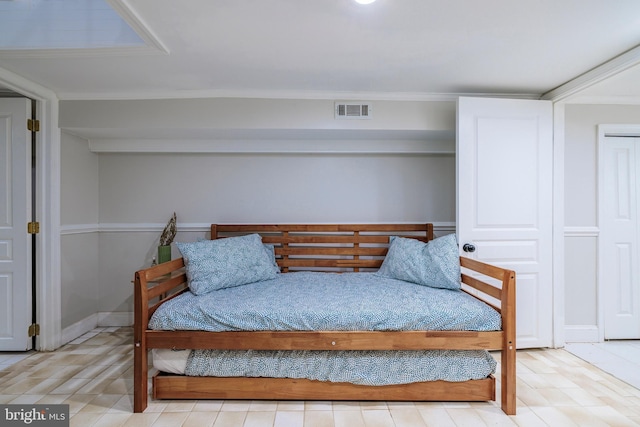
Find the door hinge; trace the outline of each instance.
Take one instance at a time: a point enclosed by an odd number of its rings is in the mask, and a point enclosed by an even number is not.
[[[39,222],[30,222],[27,224],[28,234],[38,234],[40,230],[40,227]]]
[[[28,329],[28,336],[31,337],[35,336],[39,336],[40,332],[40,325],[36,323],[32,324],[31,324]]]
[[[39,132],[40,130],[40,124],[39,120],[33,119],[28,119],[27,122],[27,129],[30,131],[35,132]]]

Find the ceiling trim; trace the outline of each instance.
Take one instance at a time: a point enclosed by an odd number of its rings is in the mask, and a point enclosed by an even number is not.
[[[129,0],[106,0],[109,5],[117,12],[145,42],[149,46],[153,47],[160,52],[167,54],[170,52],[167,47],[153,31],[151,28],[131,6]]]
[[[84,100],[127,100],[180,99],[223,98],[283,99],[330,100],[344,100],[355,99],[363,101],[432,101],[455,102],[460,96],[471,97],[481,97],[523,99],[539,99],[541,94],[503,93],[432,93],[410,92],[358,92],[336,91],[301,91],[279,90],[264,91],[260,90],[183,90],[179,91],[147,92],[105,93],[58,93],[58,99],[67,101]]]
[[[555,102],[562,101],[600,82],[616,75],[634,66],[640,64],[640,45],[639,45],[588,71],[556,88],[543,94],[541,99],[548,100]]]
[[[590,96],[585,95],[583,96],[579,94],[571,97],[564,102],[567,104],[579,104],[614,105],[640,105],[640,96],[600,96],[596,95]]]

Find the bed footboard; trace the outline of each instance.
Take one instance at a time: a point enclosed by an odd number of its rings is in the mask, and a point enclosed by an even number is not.
[[[512,270],[505,269],[465,257],[460,258],[462,270],[462,281],[467,287],[468,292],[492,306],[501,313],[502,323],[501,368],[501,406],[504,412],[509,415],[515,415],[516,411],[516,285],[516,273]]]
[[[153,347],[147,346],[148,324],[150,317],[160,304],[187,290],[187,279],[184,267],[184,262],[181,258],[136,272],[134,279],[134,406],[134,412],[143,412],[148,402],[148,350]]]

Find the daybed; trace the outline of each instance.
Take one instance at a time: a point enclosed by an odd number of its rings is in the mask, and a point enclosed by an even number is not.
[[[135,272],[134,376],[134,412],[144,412],[148,402],[149,351],[177,351],[188,348],[189,359],[212,354],[214,359],[198,359],[197,366],[221,365],[233,373],[222,376],[190,376],[159,371],[152,379],[153,397],[157,399],[220,399],[414,401],[487,401],[496,399],[495,377],[489,373],[478,379],[430,380],[411,380],[413,373],[430,374],[431,359],[416,362],[422,369],[398,368],[404,380],[381,383],[362,381],[322,379],[285,374],[277,378],[258,373],[238,374],[239,359],[220,360],[230,355],[270,356],[323,355],[324,359],[306,363],[313,366],[329,363],[330,376],[336,372],[335,355],[365,357],[347,362],[347,370],[378,359],[377,355],[406,357],[441,355],[481,352],[500,349],[501,408],[510,416],[516,412],[515,348],[515,272],[507,270],[455,254],[458,274],[453,281],[462,289],[422,286],[412,277],[395,277],[423,265],[398,268],[397,262],[405,255],[399,247],[415,247],[439,263],[436,242],[445,242],[445,237],[433,240],[433,224],[226,225],[212,224],[211,240],[178,246],[185,257]],[[214,287],[200,281],[200,266],[211,272],[221,267],[198,255],[200,248],[214,248],[218,255],[226,243],[242,240],[252,245],[256,237],[271,259],[275,275],[259,281],[225,285],[227,271],[216,275]],[[440,319],[457,312],[446,307],[443,313],[426,320],[427,327],[415,320],[397,319],[394,315],[424,297],[414,292],[451,295],[467,299],[449,305],[477,306],[484,317],[497,318],[493,326],[474,326],[461,331],[454,317],[449,324],[440,327]],[[287,310],[281,313],[286,319],[259,318],[251,310],[264,299],[258,292],[271,293],[282,289],[289,293],[276,297],[296,315],[315,304],[322,312],[314,317],[319,323],[309,326],[290,323]],[[337,301],[316,301],[306,294],[297,295],[293,290],[308,286],[311,293],[324,287],[317,276],[345,283],[345,288],[366,289],[362,296],[337,292],[339,300],[363,305],[362,309],[345,308],[344,312],[322,311],[323,307],[339,306]],[[371,292],[392,295],[382,302],[383,312],[391,315],[392,326],[379,320],[380,312],[370,312]],[[226,307],[215,307],[203,315],[200,302],[207,299],[237,307],[239,313],[229,313]],[[382,288],[354,285],[349,281],[373,276],[382,278]],[[305,276],[314,277],[313,283],[287,288]],[[212,326],[198,324],[201,317],[220,319]],[[247,258],[250,251],[239,250],[231,260]],[[395,368],[372,367],[384,377]],[[252,361],[249,365],[270,365],[274,361]],[[428,271],[430,275],[452,275],[447,271]],[[252,267],[243,269],[240,274],[254,275]],[[165,313],[177,314],[178,320],[165,319]],[[191,375],[218,375],[205,370]],[[188,306],[187,310],[176,308],[181,300]],[[278,359],[280,367],[299,362],[283,362]],[[313,270],[321,273],[303,273],[298,270]],[[245,294],[245,299],[238,303],[237,296]],[[240,319],[235,324],[230,318],[237,315]],[[274,304],[273,312],[283,311]],[[397,328],[394,322],[405,323]],[[408,297],[400,289],[409,291]]]

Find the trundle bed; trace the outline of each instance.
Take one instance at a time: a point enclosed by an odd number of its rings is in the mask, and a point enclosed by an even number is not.
[[[495,363],[488,350],[500,350],[501,408],[509,416],[516,412],[515,272],[459,256],[454,234],[433,240],[433,224],[356,224],[234,225],[212,224],[210,240],[177,244],[184,257],[135,272],[134,374],[134,412],[144,412],[148,402],[150,350],[158,363],[177,354],[182,368],[162,368],[151,378],[154,399],[374,400],[391,401],[487,401],[496,399]]]

